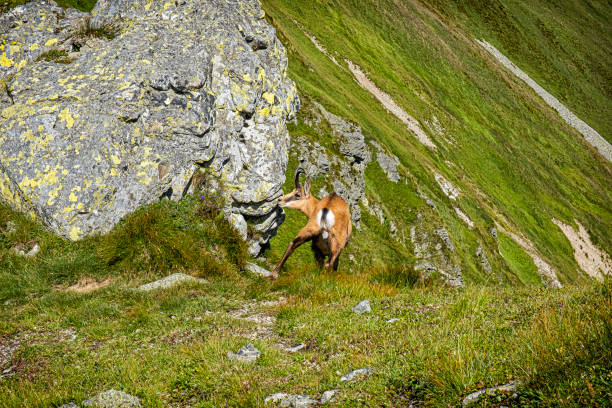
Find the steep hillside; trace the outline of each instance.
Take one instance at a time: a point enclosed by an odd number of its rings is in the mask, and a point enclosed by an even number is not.
[[[327,125],[312,125],[318,111],[316,104],[360,126],[372,156],[377,155],[373,140],[399,159],[399,183],[389,181],[374,157],[365,170],[365,199],[361,200],[362,232],[356,232],[349,248],[359,265],[406,261],[406,249],[416,256],[416,266],[429,270],[434,268],[419,262],[419,258],[431,263],[445,275],[456,262],[466,282],[544,282],[553,285],[582,280],[587,276],[576,262],[570,242],[553,220],[585,228],[606,259],[612,247],[611,165],[533,91],[503,67],[475,42],[475,37],[501,44],[520,43],[532,53],[510,52],[509,57],[528,72],[604,136],[609,137],[606,121],[611,105],[605,78],[609,76],[608,52],[610,35],[600,35],[597,41],[581,41],[574,54],[566,48],[577,41],[575,31],[564,34],[559,27],[582,25],[571,18],[573,5],[558,10],[546,21],[557,29],[546,38],[532,31],[539,24],[534,13],[553,13],[546,7],[525,7],[506,2],[501,8],[518,14],[520,18],[473,7],[459,8],[439,2],[400,1],[354,2],[265,1],[263,6],[289,52],[291,74],[298,86],[303,105],[297,125],[289,128],[294,141],[304,138],[320,143],[331,155],[339,153],[339,142]],[[301,215],[288,213],[288,220],[272,243],[272,258],[277,258],[302,221]],[[578,62],[589,67],[593,80],[577,73],[573,88],[586,84],[577,95],[562,84],[573,79],[574,70],[553,70],[559,66],[575,67]],[[396,103],[386,108],[364,87],[369,80]],[[314,183],[330,191],[339,173],[329,172]],[[581,17],[599,20],[609,9],[590,12],[583,7]],[[308,262],[309,252],[303,249],[301,261],[296,258],[289,266]],[[552,63],[534,64],[538,50]],[[453,246],[445,245],[439,233],[444,227]],[[375,203],[385,216],[382,227],[376,217]],[[566,49],[558,54],[547,42],[563,45]],[[446,196],[443,185],[458,190],[457,195]]]
[[[315,268],[309,244],[297,249],[275,282],[264,278],[253,263],[272,268],[306,220],[298,211],[285,210],[286,218],[259,259],[250,257],[243,236],[264,245],[275,227],[260,217],[246,218],[240,231],[233,226],[226,198],[207,188],[210,174],[204,165],[190,181],[205,188],[171,195],[127,215],[108,232],[73,241],[57,235],[42,223],[0,202],[0,407],[41,407],[118,406],[119,401],[146,407],[260,407],[283,406],[375,407],[506,406],[510,407],[607,406],[612,398],[612,281],[610,277],[612,245],[612,165],[522,80],[505,67],[476,40],[487,41],[610,142],[610,21],[612,7],[602,2],[546,1],[453,2],[445,0],[262,0],[264,10],[288,54],[290,79],[295,81],[302,105],[295,121],[287,124],[291,143],[286,174],[274,174],[286,193],[293,188],[293,174],[299,165],[313,178],[312,191],[319,197],[334,190],[347,199],[352,211],[354,234],[336,273]],[[134,27],[127,19],[122,28],[84,26],[95,39],[78,50],[50,49],[29,62],[35,67],[66,74],[74,61],[95,54],[101,40],[109,52],[124,52],[111,41]],[[141,29],[154,39],[168,30],[189,36],[175,7],[207,5],[207,19],[227,7],[240,7],[240,2],[197,1],[156,3],[157,13]],[[236,38],[233,58],[255,39],[226,23],[221,26]],[[15,104],[10,81],[0,82],[0,107]],[[61,0],[59,6],[91,11],[93,0]],[[36,47],[0,43],[0,64],[6,52],[36,51]],[[19,74],[21,89],[31,93],[24,106],[43,94]],[[0,14],[27,1],[0,0]],[[66,93],[74,104],[89,97],[86,84],[82,94]],[[32,25],[49,35],[46,18]],[[199,36],[196,11],[188,17]],[[213,43],[211,58],[225,48]],[[119,2],[108,1],[111,15]],[[154,1],[140,1],[147,11]],[[14,18],[15,28],[28,23]],[[253,51],[267,48],[256,41]],[[42,102],[56,105],[53,95]],[[284,124],[274,130],[286,135]],[[287,159],[273,156],[284,167]]]

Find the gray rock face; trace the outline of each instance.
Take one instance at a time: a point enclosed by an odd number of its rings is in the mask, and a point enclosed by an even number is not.
[[[110,389],[89,400],[83,401],[82,405],[86,407],[101,408],[138,408],[142,407],[139,398],[126,393],[122,391],[118,391],[113,389]]]
[[[340,117],[329,112],[321,105],[315,102],[315,106],[311,111],[314,119],[308,121],[309,126],[322,135],[320,124],[324,121],[328,123],[331,129],[333,137],[337,140],[342,156],[336,156],[317,143],[302,137],[298,137],[296,142],[292,148],[292,153],[298,158],[300,165],[310,177],[324,176],[334,192],[342,197],[350,207],[352,221],[356,228],[360,229],[361,210],[360,202],[364,197],[365,184],[364,177],[364,171],[371,159],[371,154],[366,147],[365,140],[360,126],[354,123],[345,120]]]
[[[461,269],[458,264],[458,259],[451,240],[447,232],[444,228],[440,228],[432,232],[428,229],[428,224],[432,222],[430,218],[434,216],[429,214],[427,218],[419,213],[417,216],[417,223],[410,228],[410,236],[414,250],[414,254],[417,259],[415,263],[415,271],[419,272],[423,277],[427,278],[436,272],[451,286],[463,286],[464,284]],[[444,246],[448,247],[448,251],[443,250]]]
[[[380,145],[376,142],[372,142],[372,144],[377,150],[376,154],[376,158],[378,163],[387,176],[389,180],[396,183],[400,181],[400,177],[396,167],[401,164],[399,160],[395,155],[388,155]]]
[[[290,140],[284,123],[293,118],[300,105],[295,85],[287,76],[287,56],[257,0],[156,2],[141,0],[99,0],[91,16],[91,26],[101,27],[112,23],[119,32],[115,38],[73,54],[75,60],[67,64],[33,60],[43,51],[69,46],[79,21],[90,15],[69,11],[63,16],[53,2],[38,0],[0,17],[0,43],[18,41],[0,55],[0,82],[5,82],[0,99],[0,197],[14,207],[38,217],[58,233],[74,240],[95,232],[106,232],[127,214],[162,197],[178,199],[193,189],[192,176],[200,167],[212,177],[207,189],[220,191],[226,199],[226,214],[232,214],[238,224],[248,220],[261,234],[253,253],[274,234],[283,216],[276,203],[285,177]]]
[[[254,362],[261,356],[261,352],[254,347],[253,344],[248,344],[248,345],[240,348],[237,353],[229,352],[227,353],[227,357],[232,360],[244,362],[249,363]]]
[[[146,284],[140,286],[137,290],[144,291],[150,291],[158,289],[163,289],[171,287],[184,282],[196,282],[205,283],[206,280],[182,273],[175,273],[156,281]]]
[[[371,308],[369,300],[363,300],[353,307],[352,311],[357,314],[371,313]]]
[[[357,379],[369,376],[372,374],[372,370],[368,368],[362,368],[355,370],[341,377],[340,382],[353,381]]]

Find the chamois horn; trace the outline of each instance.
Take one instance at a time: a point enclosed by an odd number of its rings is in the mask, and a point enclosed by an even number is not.
[[[300,188],[302,187],[299,179],[301,174],[305,174],[305,170],[299,167],[296,170],[294,177],[296,188]]]

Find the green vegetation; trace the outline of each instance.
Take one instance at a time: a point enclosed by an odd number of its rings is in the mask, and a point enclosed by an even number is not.
[[[185,406],[264,406],[264,398],[275,392],[303,393],[319,397],[326,389],[339,389],[336,401],[328,406],[403,406],[412,403],[427,406],[457,406],[465,395],[482,388],[519,380],[518,400],[499,394],[480,406],[604,406],[612,396],[612,282],[568,287],[555,291],[533,286],[527,288],[470,286],[458,291],[420,280],[408,268],[374,268],[352,273],[320,271],[313,267],[287,270],[276,283],[239,271],[247,255],[235,240],[220,245],[220,234],[234,236],[219,214],[211,218],[197,216],[207,212],[212,203],[192,198],[176,203],[165,201],[146,208],[129,217],[109,234],[71,244],[48,234],[42,227],[2,207],[0,213],[0,346],[19,339],[20,346],[7,364],[0,362],[0,367],[16,374],[0,380],[1,407],[48,407],[85,399],[112,387],[139,396],[146,407]],[[179,270],[206,277],[206,284],[192,283],[150,293],[135,292],[135,286]],[[229,361],[225,353],[252,342],[263,354],[253,366]],[[41,243],[41,251],[34,259],[16,255],[12,248],[34,239]],[[339,383],[340,376],[360,367],[372,368],[373,375],[357,382]],[[373,313],[362,315],[351,313],[351,308],[366,297],[371,301]],[[279,345],[291,346],[302,343],[307,347],[296,353],[285,352]]]
[[[60,6],[64,8],[74,8],[83,11],[91,11],[96,4],[96,0],[56,0],[56,3]],[[29,2],[31,0],[0,0],[0,14],[22,4]]]
[[[512,253],[520,258],[502,257],[498,250],[498,242],[487,233],[496,221],[530,241],[545,261],[554,266],[562,283],[583,281],[567,239],[551,219],[556,218],[572,224],[575,218],[587,228],[593,240],[605,251],[611,252],[612,202],[611,167],[603,158],[594,154],[579,135],[520,81],[507,72],[472,40],[470,22],[461,20],[443,10],[432,12],[433,6],[415,1],[380,0],[366,3],[355,1],[320,2],[269,0],[263,2],[267,15],[289,52],[289,70],[305,103],[300,119],[308,117],[309,101],[316,100],[332,112],[361,125],[367,140],[375,140],[400,158],[408,184],[389,183],[374,162],[366,171],[366,194],[369,201],[380,204],[387,218],[394,221],[404,244],[410,248],[409,231],[417,213],[425,214],[432,229],[444,224],[453,241],[464,277],[470,282],[493,283],[497,278],[483,273],[474,256],[475,248],[481,244],[493,268],[508,282],[518,282],[516,266],[526,255],[518,246]],[[415,117],[438,146],[435,152],[422,146],[406,127],[355,81],[344,59],[353,61],[406,111]],[[408,259],[377,221],[365,214],[364,231],[355,234],[348,251],[376,249],[363,258],[379,262],[404,262]],[[270,258],[277,259],[303,222],[301,215],[287,212],[288,220],[272,243]],[[440,173],[462,192],[456,203],[445,196],[434,179],[433,172]],[[313,35],[341,65],[336,65],[311,42],[307,35]],[[459,219],[453,207],[458,207],[476,224],[471,230]],[[317,138],[300,121],[291,134]],[[331,151],[338,151],[333,138],[325,136],[316,140]],[[431,198],[438,210],[430,212],[419,191]],[[583,41],[580,47],[597,48],[598,42]],[[436,134],[431,124],[437,120],[442,131]],[[526,34],[522,39],[526,45],[535,40]],[[547,80],[542,80],[541,85],[555,92]],[[568,22],[558,17],[559,31]],[[305,263],[309,258],[308,249],[303,249]],[[582,118],[589,122],[592,117],[586,114]],[[609,99],[600,105],[609,108]],[[598,103],[585,97],[585,103]],[[290,267],[299,266],[297,258]],[[391,255],[381,259],[379,253]]]
[[[68,52],[66,51],[53,49],[48,51],[47,51],[38,56],[37,61],[44,61],[60,63],[65,64],[70,64],[73,60],[68,57]]]
[[[310,1],[263,0],[266,14],[289,53],[289,72],[299,89],[303,107],[296,124],[288,125],[292,137],[303,136],[338,154],[338,144],[325,124],[321,135],[305,124],[315,100],[334,113],[361,125],[367,140],[375,140],[400,158],[402,183],[391,183],[374,161],[365,172],[367,198],[398,226],[397,239],[363,208],[361,226],[341,257],[339,273],[316,270],[308,244],[296,250],[275,283],[245,273],[246,247],[219,209],[223,203],[195,196],[177,202],[163,201],[133,213],[107,234],[72,243],[52,235],[39,224],[0,205],[0,347],[18,339],[21,345],[0,368],[16,375],[0,379],[0,407],[50,407],[84,399],[112,387],[140,396],[144,406],[263,406],[264,397],[279,391],[319,396],[327,389],[340,390],[332,406],[457,406],[468,393],[519,379],[517,400],[503,394],[484,397],[475,406],[607,406],[612,396],[612,281],[592,282],[581,275],[568,241],[551,218],[572,224],[576,218],[605,252],[612,253],[612,168],[545,104],[471,40],[475,37],[489,41],[608,140],[612,130],[610,115],[610,4],[593,2],[495,1],[486,8],[476,1],[458,4],[444,0]],[[414,271],[410,228],[422,215],[431,230],[444,225],[451,236],[467,287],[459,289],[444,288],[437,279],[423,279]],[[436,151],[425,149],[403,125],[356,83],[344,60],[351,60],[419,122],[438,147]],[[493,238],[488,231],[496,222],[531,241],[543,258],[555,267],[565,288],[554,291],[543,287],[531,257],[505,233]],[[272,268],[305,221],[301,212],[289,211],[262,264]],[[206,282],[141,294],[133,288],[177,271],[204,277]],[[248,366],[227,360],[226,353],[252,342],[262,353],[260,360]],[[456,202],[443,195],[432,174],[437,171],[462,191]],[[372,368],[373,376],[354,383],[339,383],[340,376],[360,367]],[[487,275],[474,255],[478,245],[483,247],[494,272]],[[368,297],[374,312],[364,315],[352,314],[351,307]],[[306,34],[314,35],[339,62],[339,67],[315,47]],[[476,224],[471,230],[457,217],[454,207],[460,208]],[[34,258],[16,254],[14,247],[28,251],[37,242],[41,249]],[[59,4],[90,10],[94,1],[64,2]],[[111,39],[113,28],[84,33]],[[307,345],[301,352],[288,353],[279,346]],[[23,2],[12,0],[0,4],[0,12]],[[312,191],[331,187],[313,179]],[[40,58],[54,60],[68,57],[58,52]],[[297,163],[291,159],[286,174],[292,175]],[[435,211],[425,203],[423,195],[433,199]],[[289,175],[284,191],[294,187]],[[432,130],[436,120],[443,131]]]

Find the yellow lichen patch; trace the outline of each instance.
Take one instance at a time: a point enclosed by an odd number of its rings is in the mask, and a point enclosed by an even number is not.
[[[243,80],[247,82],[251,82],[252,80],[252,79],[249,73],[246,73],[245,75],[244,73]]]
[[[121,159],[116,155],[111,155],[110,159],[113,164],[113,165],[117,166],[121,163]]]
[[[17,65],[17,69],[20,70],[26,65],[27,61],[24,59],[22,59]]]
[[[74,240],[78,240],[81,236],[82,234],[82,230],[79,228],[73,225],[69,233],[69,235],[70,239]]]
[[[60,113],[58,116],[58,119],[65,121],[67,129],[71,129],[72,128],[74,124],[74,120],[69,111],[68,108],[64,108]]]
[[[13,66],[14,62],[14,61],[8,58],[7,59],[6,53],[2,53],[1,55],[0,53],[0,66],[5,67],[9,67]]]
[[[72,202],[76,202],[78,201],[78,197],[73,193],[75,192],[71,192],[69,196],[69,201]]]
[[[57,44],[58,40],[57,38],[50,38],[45,44],[46,47],[50,47],[56,44]]]
[[[265,108],[259,110],[258,113],[260,116],[265,117],[269,116],[270,112],[270,108],[266,106],[267,107],[263,107]]]
[[[39,48],[39,44],[35,43],[33,44],[29,47],[30,51],[33,51]]]
[[[262,95],[262,98],[268,102],[269,104],[273,104],[274,102],[274,94],[268,92],[264,92]]]

